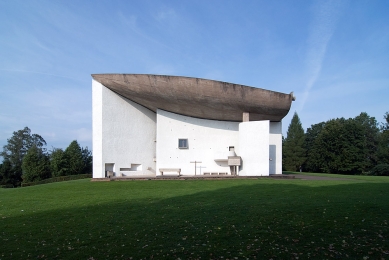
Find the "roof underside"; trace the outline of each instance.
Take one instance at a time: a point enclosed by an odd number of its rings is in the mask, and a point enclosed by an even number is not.
[[[242,121],[242,116],[244,112],[250,113],[250,121],[265,120],[276,121],[280,121],[286,116],[290,109],[293,98],[293,94],[287,94],[256,88],[218,81],[188,77],[139,74],[92,74],[93,79],[99,82],[106,87],[120,95],[145,107],[155,112],[159,109],[188,116],[206,119],[230,121]]]

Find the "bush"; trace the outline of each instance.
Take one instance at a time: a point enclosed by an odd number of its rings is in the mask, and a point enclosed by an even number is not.
[[[377,165],[371,170],[370,175],[379,176],[389,176],[389,164],[379,164]]]

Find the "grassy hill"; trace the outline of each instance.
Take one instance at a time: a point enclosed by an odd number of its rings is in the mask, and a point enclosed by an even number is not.
[[[330,175],[343,180],[322,181],[262,179],[158,181],[92,182],[86,179],[14,189],[0,189],[0,259],[158,259],[212,259],[216,258],[233,259],[249,258],[268,259],[306,259],[310,258],[323,259],[337,258],[380,259],[389,258],[389,178],[364,176],[350,177]]]

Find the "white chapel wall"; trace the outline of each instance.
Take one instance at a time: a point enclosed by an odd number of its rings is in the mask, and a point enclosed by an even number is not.
[[[282,122],[256,121],[243,123],[201,119],[176,114],[158,109],[157,114],[131,101],[116,94],[93,79],[92,84],[93,147],[93,178],[105,178],[105,170],[114,171],[119,176],[159,173],[158,168],[181,168],[183,175],[194,175],[196,166],[190,161],[201,161],[196,170],[197,174],[208,172],[225,172],[230,174],[230,169],[227,164],[228,148],[234,146],[236,154],[243,158],[243,165],[240,169],[240,175],[252,175],[256,176],[272,174],[282,174]],[[189,149],[178,149],[178,138],[188,139]]]
[[[195,175],[195,165],[190,161],[201,161],[202,163],[197,165],[196,174],[203,174],[206,172],[225,172],[230,174],[230,169],[227,164],[228,152],[229,146],[234,146],[236,154],[239,155],[239,122],[234,122],[200,119],[176,114],[161,110],[157,110],[157,176],[159,173],[158,169],[163,168],[181,168],[182,175]],[[188,149],[178,149],[178,141],[179,138],[188,139]]]
[[[148,109],[133,102],[115,93],[96,81],[93,81],[92,87],[93,107],[93,178],[101,178],[105,177],[105,170],[113,170],[116,176],[120,176],[146,174],[151,174],[155,173],[155,164],[154,160],[156,152],[155,140],[156,134],[156,114]]]
[[[239,175],[244,176],[269,176],[269,131],[270,125],[268,119],[263,121],[259,121],[245,122],[239,124],[239,144],[240,154],[242,158],[242,165],[240,169]]]
[[[103,110],[102,103],[102,90],[103,86],[98,82],[92,79],[92,140],[93,146],[92,144],[93,154],[93,178],[100,178],[104,177],[103,173],[104,169],[103,168],[103,160],[102,156],[103,152],[102,141],[102,108]]]

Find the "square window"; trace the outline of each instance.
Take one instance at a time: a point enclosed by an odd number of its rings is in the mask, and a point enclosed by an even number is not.
[[[178,142],[178,148],[181,149],[187,149],[188,147],[188,139],[179,139]]]

